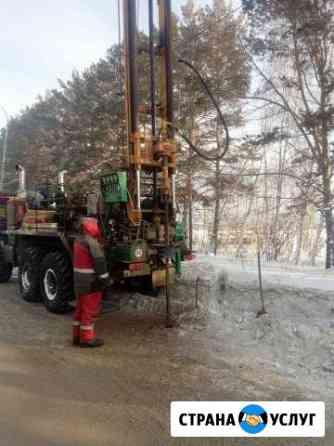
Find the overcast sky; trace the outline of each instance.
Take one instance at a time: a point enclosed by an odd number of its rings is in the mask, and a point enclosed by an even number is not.
[[[69,78],[73,69],[83,69],[93,62],[104,56],[108,47],[117,40],[117,0],[57,0],[57,2],[45,0],[11,0],[1,2],[0,11],[1,22],[0,31],[1,53],[0,86],[0,104],[10,115],[14,115],[27,105],[31,104],[38,94],[42,94],[48,89],[56,87],[58,78],[65,80]],[[173,0],[173,9],[177,11],[186,0]],[[147,4],[147,0],[139,0],[141,5],[142,21],[145,17],[143,6]],[[0,127],[5,124],[4,113],[0,109]],[[210,0],[198,0],[201,4],[210,3]]]

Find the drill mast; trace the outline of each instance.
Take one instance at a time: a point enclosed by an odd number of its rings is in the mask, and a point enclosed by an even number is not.
[[[171,0],[158,0],[159,20],[159,43],[158,47],[160,80],[158,90],[155,81],[155,70],[156,48],[154,40],[154,0],[148,0],[149,14],[149,45],[150,75],[150,96],[148,100],[150,104],[148,112],[151,116],[151,131],[149,137],[141,133],[139,115],[138,92],[137,59],[138,55],[137,44],[136,2],[132,0],[124,0],[123,5],[124,22],[125,60],[126,77],[125,96],[128,136],[127,141],[127,150],[124,166],[128,173],[129,181],[130,204],[128,208],[129,221],[136,225],[140,225],[144,214],[159,227],[162,223],[164,227],[164,241],[166,246],[170,246],[170,226],[175,220],[175,185],[176,149],[173,129],[167,124],[173,121],[173,88],[171,54]],[[151,179],[152,189],[151,201],[146,200],[146,207],[142,208],[143,198],[141,185]],[[159,96],[158,107],[156,103],[157,96]],[[157,108],[159,120],[156,113]]]

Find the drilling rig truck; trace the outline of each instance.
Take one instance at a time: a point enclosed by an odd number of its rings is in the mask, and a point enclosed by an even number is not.
[[[171,0],[158,0],[159,41],[155,43],[154,6],[153,0],[148,0],[149,22],[150,96],[148,100],[151,132],[148,136],[141,131],[139,116],[137,65],[137,45],[136,2],[132,0],[123,0],[124,29],[125,101],[127,128],[127,145],[118,149],[122,152],[122,164],[100,178],[100,196],[98,201],[97,212],[103,231],[105,242],[104,248],[111,276],[116,281],[122,282],[135,278],[155,290],[166,287],[173,282],[176,271],[180,272],[180,247],[182,236],[181,231],[176,222],[176,200],[175,181],[177,148],[174,135],[173,120],[173,93],[171,39]],[[18,267],[20,293],[26,301],[43,301],[49,311],[59,313],[64,312],[74,296],[72,259],[73,243],[78,231],[78,222],[81,216],[88,215],[87,195],[67,193],[63,171],[59,175],[57,187],[45,194],[35,194],[34,199],[29,201],[26,186],[26,174],[23,166],[18,165],[19,189],[16,197],[0,196],[0,204],[3,226],[0,233],[0,283],[10,280],[13,267]],[[156,70],[160,77],[159,88],[155,85]],[[167,298],[167,311],[170,304]]]
[[[153,294],[162,287],[165,291],[166,299],[167,321],[170,311],[168,286],[174,281],[176,273],[180,273],[181,258],[184,245],[182,225],[176,223],[176,185],[175,180],[177,152],[175,131],[197,155],[210,162],[217,162],[225,156],[229,147],[229,132],[225,119],[207,83],[192,64],[184,60],[177,60],[192,70],[210,99],[217,112],[217,123],[222,124],[225,135],[224,149],[215,155],[204,153],[174,124],[173,101],[173,79],[171,37],[172,17],[170,0],[157,0],[158,10],[158,34],[154,20],[154,10],[155,0],[148,0],[149,36],[149,97],[144,100],[145,104],[139,104],[139,93],[137,69],[138,53],[136,0],[123,0],[125,85],[124,89],[127,135],[125,147],[119,146],[122,161],[120,165],[101,176],[96,212],[103,230],[105,253],[111,276],[116,282],[137,281]],[[72,254],[74,240],[78,234],[80,217],[90,214],[87,194],[71,193],[67,190],[64,171],[60,172],[57,185],[53,189],[34,194],[30,200],[26,188],[26,173],[22,166],[18,164],[19,190],[15,197],[0,195],[0,283],[10,280],[13,267],[18,266],[20,293],[26,301],[43,301],[49,311],[59,313],[66,311],[69,301],[74,300]],[[150,119],[150,132],[144,132],[139,117],[143,109]],[[160,80],[156,86],[156,77]]]

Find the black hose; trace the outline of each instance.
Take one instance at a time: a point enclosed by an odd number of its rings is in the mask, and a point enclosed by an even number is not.
[[[195,146],[185,134],[176,126],[172,123],[169,123],[170,126],[174,128],[190,147],[194,151],[201,157],[208,161],[221,161],[226,154],[229,148],[230,143],[230,139],[228,127],[225,119],[216,100],[207,84],[201,75],[195,67],[189,62],[179,58],[178,62],[182,63],[188,67],[196,74],[202,85],[212,102],[217,111],[219,117],[222,124],[223,124],[226,136],[225,143],[225,147],[223,151],[219,156],[213,157],[207,155],[202,152],[199,148]]]

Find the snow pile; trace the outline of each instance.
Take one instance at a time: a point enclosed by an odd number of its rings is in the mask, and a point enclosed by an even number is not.
[[[266,314],[258,317],[261,305],[256,264],[248,268],[231,264],[223,263],[219,259],[199,257],[196,261],[183,263],[183,273],[171,295],[173,314],[181,322],[193,328],[206,328],[209,337],[219,337],[245,362],[256,363],[294,380],[296,379],[311,389],[318,391],[334,391],[334,290],[328,291],[332,273],[326,274],[322,272],[297,272],[263,269],[263,279]],[[304,283],[302,277],[309,277],[310,288],[303,288]]]
[[[272,270],[264,268],[263,275],[264,295],[266,314],[258,317],[261,306],[256,265],[245,268],[232,264],[227,264],[213,258],[200,258],[195,269],[201,269],[203,263],[215,272],[215,278],[228,275],[228,283],[225,288],[213,287],[207,295],[209,299],[209,315],[207,327],[210,336],[220,336],[244,360],[273,368],[277,372],[291,379],[297,379],[311,389],[334,392],[334,302],[333,273],[314,272],[289,272],[281,270]]]
[[[209,311],[217,311],[217,295],[221,295],[225,288],[227,279],[226,274],[220,266],[218,268],[206,262],[184,262],[182,265],[182,275],[176,278],[176,284],[171,286],[169,291],[170,297],[170,307],[173,318],[179,321],[184,318],[197,320],[202,319],[206,319]],[[145,295],[138,291],[129,291],[120,288],[112,290],[104,302],[104,313],[115,310],[115,309],[132,310],[165,314],[166,310],[166,299],[163,289],[157,297]]]
[[[333,273],[311,272],[291,272],[282,270],[263,268],[264,297],[266,313],[258,318],[258,313],[261,308],[256,265],[244,267],[224,262],[220,258],[200,258],[194,261],[184,263],[182,275],[170,292],[171,311],[174,319],[182,324],[184,328],[206,330],[208,334],[208,343],[211,338],[216,338],[234,352],[235,358],[241,358],[244,363],[255,363],[297,381],[311,389],[334,392],[334,289],[329,290]],[[163,293],[157,298],[146,296],[139,293],[129,293],[120,308],[165,314],[166,308],[165,297]],[[313,289],[306,287],[301,275],[308,277]]]
[[[247,354],[253,354],[257,361],[272,364],[274,368],[289,377],[302,376],[311,388],[318,381],[329,381],[326,387],[331,387],[334,391],[334,383],[332,379],[334,371],[334,331],[333,296],[326,293],[309,291],[277,289],[266,290],[264,295],[267,314],[257,318],[257,311],[261,308],[258,294],[254,291],[229,288],[225,294],[221,306],[221,313],[219,317],[222,323],[224,337],[237,348],[242,350]]]
[[[226,354],[226,348],[234,354],[234,359],[247,364],[273,371],[310,389],[334,395],[334,288],[329,287],[333,278],[333,273],[302,271],[293,272],[264,267],[263,272],[264,296],[266,313],[258,318],[258,313],[261,308],[256,265],[242,266],[224,262],[220,258],[200,257],[194,261],[183,263],[183,272],[176,284],[170,291],[171,312],[174,319],[180,323],[184,329],[206,330],[208,343],[212,339],[216,339],[215,345],[221,345],[222,355]],[[166,308],[165,297],[163,293],[158,297],[151,297],[135,292],[123,295],[122,309],[135,310],[165,314]],[[305,286],[305,276],[312,287]]]

